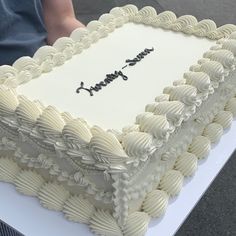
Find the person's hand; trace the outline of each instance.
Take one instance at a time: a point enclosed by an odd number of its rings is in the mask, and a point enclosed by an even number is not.
[[[70,0],[43,0],[43,11],[46,28],[48,35],[47,40],[48,44],[52,45],[58,38],[66,36],[69,36],[73,30],[79,27],[84,27],[84,25],[79,21],[75,18],[75,16],[72,1]]]

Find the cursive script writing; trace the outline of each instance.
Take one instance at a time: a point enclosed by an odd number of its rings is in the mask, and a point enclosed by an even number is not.
[[[98,83],[97,83],[89,88],[84,87],[84,82],[81,82],[79,88],[77,88],[76,93],[80,93],[81,90],[87,91],[92,97],[94,94],[94,92],[98,92],[99,91],[104,87],[105,87],[114,80],[120,77],[124,80],[128,80],[128,77],[122,73],[124,72],[120,71],[123,70],[129,66],[133,66],[137,64],[136,63],[140,62],[142,59],[153,51],[154,51],[154,48],[148,49],[147,47],[145,50],[140,53],[133,59],[128,59],[124,62],[128,63],[124,66],[123,66],[121,70],[117,71],[116,71],[112,74],[107,74],[105,79],[102,81]]]
[[[139,53],[134,59],[127,59],[126,62],[127,64],[128,62],[129,66],[133,66],[137,64],[136,63],[141,61],[146,56],[153,51],[154,51],[154,48],[148,49],[146,48],[143,52]]]
[[[122,71],[116,71],[112,74],[107,74],[105,79],[102,81],[96,84],[94,85],[96,86],[92,86],[89,88],[85,88],[84,86],[84,82],[81,82],[80,87],[75,91],[78,93],[80,93],[81,90],[85,90],[85,91],[89,92],[90,96],[92,96],[94,95],[93,92],[97,92],[103,88],[104,87],[105,87],[114,80],[120,77],[124,80],[128,80],[128,77],[125,75],[124,75]]]

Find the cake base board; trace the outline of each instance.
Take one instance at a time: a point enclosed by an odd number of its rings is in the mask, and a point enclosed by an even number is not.
[[[157,219],[153,219],[150,223],[146,236],[162,235],[169,236],[174,235],[187,217],[201,198],[212,182],[229,159],[236,147],[235,140],[234,141],[236,130],[236,120],[232,124],[231,129],[225,132],[218,144],[212,148],[209,157],[199,162],[199,166],[194,176],[190,178],[185,178],[183,187],[180,193],[177,197],[170,200],[167,210],[163,218]],[[33,236],[50,235],[64,236],[69,234],[71,236],[83,235],[88,236],[93,235],[89,230],[87,225],[70,222],[65,220],[62,213],[49,210],[41,207],[37,198],[25,196],[18,193],[13,185],[1,182],[0,183],[0,219],[2,220],[24,234]]]

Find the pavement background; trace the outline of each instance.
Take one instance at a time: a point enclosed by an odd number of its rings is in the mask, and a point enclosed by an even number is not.
[[[236,236],[236,152],[235,152],[197,205],[176,234],[176,236]],[[79,19],[85,24],[94,19],[98,19],[101,14],[108,12],[112,8],[116,6],[122,6],[130,3],[135,5],[140,8],[147,5],[152,6],[156,9],[158,13],[167,10],[171,10],[178,16],[189,14],[194,15],[199,20],[209,18],[215,21],[218,26],[229,23],[236,24],[236,0],[155,0],[85,0],[73,0],[76,14]],[[236,141],[236,133],[235,135],[235,143]]]

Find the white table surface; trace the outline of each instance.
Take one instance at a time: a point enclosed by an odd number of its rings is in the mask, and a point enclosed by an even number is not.
[[[219,143],[212,149],[209,157],[199,163],[199,167],[195,175],[191,178],[185,179],[184,186],[179,196],[170,201],[166,214],[160,219],[152,220],[149,226],[147,236],[154,236],[158,235],[165,236],[169,236],[174,235],[189,214],[227,161],[230,157],[236,147],[236,121],[234,121],[231,129],[224,134]],[[13,185],[0,182],[0,219],[2,220],[27,236],[55,236],[81,236],[79,235],[88,236],[92,235],[86,225],[70,222],[64,218],[62,213],[48,210],[42,207],[37,199],[19,194],[15,189]]]

